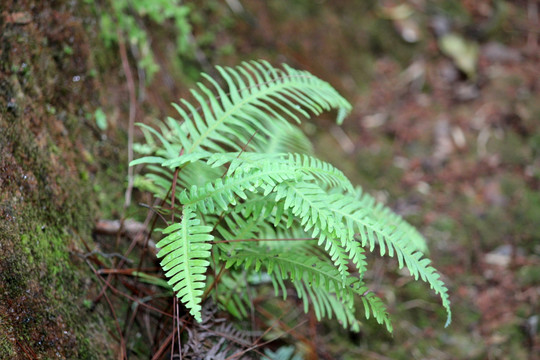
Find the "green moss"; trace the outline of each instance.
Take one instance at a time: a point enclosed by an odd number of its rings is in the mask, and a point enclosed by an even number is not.
[[[458,225],[454,219],[448,216],[442,215],[441,215],[433,222],[432,227],[439,231],[444,232],[451,232],[458,227]]]
[[[73,353],[76,359],[78,348],[74,342],[74,333],[85,333],[85,325],[77,306],[77,299],[83,295],[83,290],[80,286],[81,273],[69,259],[67,248],[69,237],[52,226],[41,228],[42,221],[32,209],[26,211],[23,207],[18,218],[24,219],[23,226],[2,229],[2,243],[11,245],[8,256],[0,260],[0,290],[0,298],[7,308],[1,309],[0,314],[4,311],[7,317],[3,323],[10,323],[16,338],[32,347],[36,354],[50,354],[52,344],[60,344],[66,347],[61,350],[63,354]],[[19,237],[18,232],[24,227],[32,229]],[[70,333],[66,334],[64,329],[69,329]]]
[[[73,241],[73,235],[67,231],[51,226],[41,227],[42,222],[38,212],[31,209],[22,209],[25,218],[26,228],[31,230],[17,238],[17,231],[2,231],[2,242],[10,241],[14,246],[10,251],[13,255],[0,260],[0,303],[11,302],[11,307],[14,318],[5,322],[11,322],[15,337],[30,346],[36,354],[47,357],[54,347],[60,346],[61,352],[66,358],[91,359],[101,357],[108,350],[90,346],[87,324],[96,322],[107,323],[106,319],[97,319],[101,316],[98,312],[86,313],[83,304],[86,290],[83,285],[88,273],[70,258],[67,248],[81,246]]]
[[[90,242],[96,205],[90,182],[91,172],[80,153],[86,142],[94,140],[89,130],[81,125],[78,110],[87,108],[86,103],[94,98],[92,85],[75,92],[72,77],[76,74],[84,74],[86,63],[83,41],[79,41],[78,31],[83,31],[75,15],[70,18],[69,26],[53,21],[37,31],[34,27],[10,27],[4,34],[5,41],[0,52],[0,72],[10,72],[11,64],[17,64],[0,88],[0,101],[13,98],[16,104],[9,109],[0,106],[0,254],[0,359],[13,359],[20,350],[14,343],[15,339],[41,358],[55,358],[59,355],[71,359],[111,358],[109,352],[111,339],[99,335],[110,326],[107,316],[99,312],[87,313],[82,303],[87,292],[88,277],[93,276],[86,264],[70,254],[84,248],[78,239],[83,238]],[[75,38],[71,54],[68,58],[62,52],[71,35]],[[43,4],[45,8],[53,5]]]
[[[8,336],[5,336],[3,332],[0,332],[0,358],[3,359],[9,359],[14,358],[16,354],[12,344],[7,337]]]
[[[536,265],[527,265],[522,267],[518,271],[517,275],[519,282],[525,286],[533,286],[540,283],[540,266]]]
[[[500,140],[496,139],[490,142],[489,146],[491,147],[493,151],[500,154],[502,163],[508,165],[524,166],[532,162],[532,153],[530,148],[523,146],[523,139],[519,135],[514,132],[506,132],[504,138]]]
[[[10,338],[9,334],[11,333],[10,328],[8,325],[7,319],[0,312],[0,359],[10,359],[14,357],[15,351],[13,342]]]
[[[0,283],[0,288],[7,297],[15,298],[21,295],[22,292],[26,286],[26,276],[19,258],[11,251],[9,251],[0,262]],[[0,227],[0,236],[5,239],[3,233]],[[0,298],[4,295],[0,292]]]

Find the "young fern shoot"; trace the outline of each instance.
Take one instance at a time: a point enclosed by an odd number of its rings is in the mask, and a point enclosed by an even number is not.
[[[295,121],[335,109],[339,125],[351,110],[351,105],[331,85],[307,72],[293,69],[286,65],[277,69],[265,61],[250,61],[235,67],[216,67],[226,87],[204,73],[208,86],[200,82],[192,93],[197,105],[182,99],[176,107],[181,121],[169,118],[161,125],[160,132],[141,123],[147,142],[137,147],[142,156],[130,165],[145,164],[148,172],[138,180],[139,187],[150,191],[167,204],[175,206],[173,220],[162,232],[164,236],[157,245],[162,268],[177,296],[197,321],[201,321],[201,304],[207,284],[207,275],[211,254],[229,270],[221,281],[240,284],[237,271],[267,274],[277,292],[287,296],[287,282],[292,284],[307,311],[311,303],[317,317],[335,317],[345,328],[358,329],[354,299],[361,298],[366,319],[372,316],[391,332],[392,328],[384,303],[369,291],[363,280],[367,265],[364,253],[370,251],[397,258],[399,268],[406,267],[413,276],[426,282],[441,299],[448,315],[446,325],[450,324],[451,312],[447,288],[424,254],[426,247],[425,240],[411,225],[353,185],[339,169],[312,156],[309,140],[289,120]],[[231,294],[235,304],[220,304],[236,315],[241,315],[247,299],[240,294]]]

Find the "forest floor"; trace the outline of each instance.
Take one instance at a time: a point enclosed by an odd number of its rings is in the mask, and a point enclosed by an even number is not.
[[[540,50],[537,9],[526,3],[463,2],[452,9],[430,5],[407,5],[411,13],[404,19],[396,15],[398,6],[370,8],[337,1],[301,19],[290,8],[288,14],[277,5],[259,5],[249,9],[259,26],[249,39],[272,44],[279,60],[308,69],[342,89],[352,101],[354,110],[342,129],[325,122],[315,136],[318,154],[342,168],[351,178],[420,228],[428,240],[433,262],[449,285],[455,315],[451,327],[444,329],[441,313],[426,288],[405,278],[391,275],[392,266],[377,264],[371,268],[372,285],[389,305],[395,324],[395,335],[385,340],[372,328],[361,333],[359,348],[350,349],[351,343],[331,334],[322,335],[322,348],[334,355],[352,351],[363,358],[470,359],[535,359],[540,353],[539,319],[540,313],[540,140]],[[448,33],[455,33],[458,45],[446,48],[442,39]],[[470,60],[471,66],[460,63]]]

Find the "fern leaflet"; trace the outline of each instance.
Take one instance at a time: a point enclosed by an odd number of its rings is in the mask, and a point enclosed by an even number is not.
[[[184,207],[181,222],[170,225],[162,231],[166,236],[156,245],[160,250],[157,256],[162,259],[160,263],[168,278],[168,282],[179,298],[191,312],[197,320],[201,322],[201,297],[205,286],[206,272],[209,262],[211,244],[207,243],[214,238],[210,233],[212,227],[200,225],[200,221],[191,207]]]

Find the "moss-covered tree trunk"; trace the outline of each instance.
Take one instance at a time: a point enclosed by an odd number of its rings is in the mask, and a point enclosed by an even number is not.
[[[0,7],[0,359],[78,359],[111,358],[114,350],[105,315],[90,310],[85,306],[94,295],[88,293],[94,278],[90,269],[79,255],[86,252],[85,243],[90,244],[96,206],[93,194],[92,180],[99,167],[95,162],[94,144],[98,135],[90,118],[97,100],[95,81],[92,76],[89,33],[84,29],[94,21],[84,16],[82,4],[65,1],[29,1],[2,0]]]

